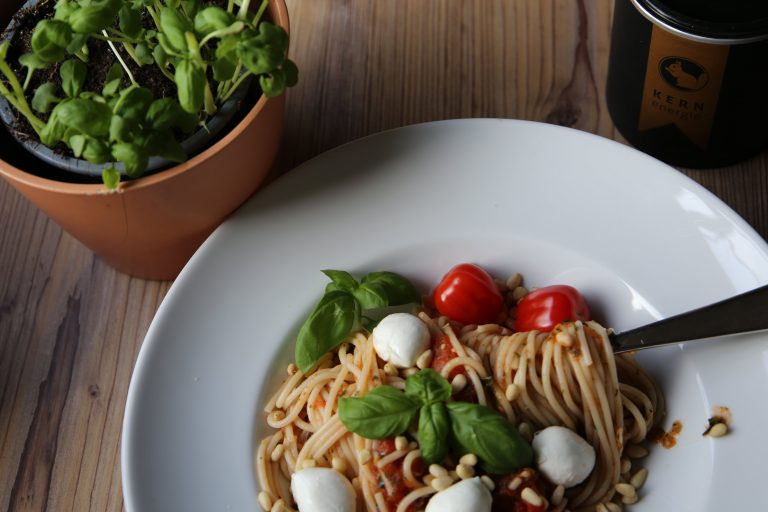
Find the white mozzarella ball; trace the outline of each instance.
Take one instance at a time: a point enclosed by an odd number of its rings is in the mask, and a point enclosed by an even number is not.
[[[291,480],[291,491],[300,512],[356,512],[356,498],[354,489],[349,480],[337,471],[331,468],[311,467],[294,473]]]
[[[593,447],[585,440],[570,429],[559,426],[551,426],[536,433],[532,442],[535,460],[539,470],[552,483],[569,488],[579,484],[587,478],[595,466],[595,452]]]
[[[424,322],[414,315],[407,313],[393,313],[382,319],[372,332],[372,339],[375,350],[380,358],[400,368],[408,368],[413,366],[419,356],[429,347],[430,337],[429,331]]]
[[[486,486],[482,483],[478,477],[462,480],[456,483],[444,490],[437,493],[429,500],[425,512],[490,512],[492,505],[492,497],[490,492]]]

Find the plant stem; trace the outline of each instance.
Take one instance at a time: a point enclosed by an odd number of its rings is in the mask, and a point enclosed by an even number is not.
[[[122,40],[128,40],[129,42],[136,43],[140,42],[140,40],[131,37],[119,30],[114,28],[108,28],[109,32]]]
[[[109,36],[105,30],[101,30],[103,35],[95,34],[91,34],[91,37],[98,40],[109,42],[122,43],[127,43],[125,42],[132,43],[137,41],[129,38],[125,38],[117,36]]]
[[[81,49],[74,53],[74,55],[82,61],[82,62],[87,63],[89,62],[88,55]]]
[[[246,71],[236,80],[234,82],[232,86],[228,92],[219,100],[222,105],[234,92],[248,76],[252,75],[251,71]]]
[[[220,83],[220,89],[217,93],[217,101],[220,105],[223,103],[222,98],[228,95],[228,93],[235,79]],[[242,69],[242,63],[238,61],[234,72],[232,76],[235,77],[239,77]]]
[[[240,8],[237,15],[237,18],[241,19],[245,19],[249,9],[250,4],[250,0],[243,0],[240,6]]]
[[[192,32],[185,32],[185,39],[190,53],[193,60],[205,70],[207,68],[207,64],[203,58],[200,52],[200,48],[197,40],[195,36]]]
[[[232,13],[233,13],[235,4],[234,0],[229,0],[228,3],[227,8],[227,12]]]
[[[258,27],[258,24],[262,16],[268,5],[268,0],[262,0],[262,3],[259,8],[254,18],[253,25],[254,27]]]
[[[205,109],[206,113],[210,116],[214,115],[216,111],[216,104],[209,83],[206,79],[205,92]]]
[[[145,7],[147,11],[150,15],[154,22],[155,26],[158,31],[161,31],[160,26],[161,26],[157,13],[153,7],[149,5]]]
[[[0,95],[4,97],[18,112],[25,116],[25,117],[36,132],[38,136],[46,124],[36,116],[34,114],[26,101],[25,96],[18,97],[1,82],[0,83]]]
[[[15,95],[19,99],[24,99],[24,89],[19,82],[17,78],[6,62],[4,60],[0,60],[0,70],[6,77],[10,84]]]
[[[204,46],[210,39],[215,38],[220,38],[240,33],[241,31],[245,29],[245,25],[242,21],[238,21],[229,26],[212,32],[207,35],[200,41],[199,46]]]
[[[135,79],[132,73],[125,62],[112,41],[107,40],[108,45],[125,71],[129,78],[132,84],[139,86]],[[106,30],[102,30],[102,32],[106,37]]]

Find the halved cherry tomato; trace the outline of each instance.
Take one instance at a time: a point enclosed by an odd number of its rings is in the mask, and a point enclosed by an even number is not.
[[[472,264],[464,263],[454,267],[448,272],[434,291],[433,298],[435,306],[440,313],[453,320],[466,324],[485,324],[494,322],[505,307],[503,298],[491,276],[479,266]]]
[[[526,295],[518,304],[515,321],[515,330],[521,332],[534,330],[543,331],[551,331],[554,326],[564,321],[589,320],[590,316],[589,308],[581,294],[573,287],[566,285],[553,285],[534,290]]]

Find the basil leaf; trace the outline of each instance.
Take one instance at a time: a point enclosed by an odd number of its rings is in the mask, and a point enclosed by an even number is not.
[[[326,291],[340,290],[352,292],[359,286],[356,280],[352,275],[345,271],[327,269],[321,271],[333,281],[326,286]]]
[[[124,143],[120,142],[112,145],[112,156],[123,164],[126,174],[130,177],[138,177],[146,170],[148,162],[148,153],[135,144]]]
[[[285,83],[286,81],[285,76],[281,69],[273,69],[270,73],[259,77],[259,81],[262,91],[266,97],[275,97],[280,95],[285,89]]]
[[[220,82],[235,79],[234,74],[236,70],[236,63],[226,58],[222,58],[214,61],[212,66],[213,70],[213,76],[215,80]]]
[[[72,38],[72,30],[68,24],[64,22],[56,20],[41,20],[36,26],[31,39],[31,46],[34,53],[43,61],[48,63],[59,62],[65,57],[66,49]]]
[[[38,55],[34,53],[27,53],[20,56],[18,60],[21,65],[27,67],[30,73],[35,71],[35,70],[47,68],[51,63],[43,59]]]
[[[299,73],[297,65],[292,61],[287,58],[283,64],[282,69],[285,75],[285,87],[291,87],[295,86],[298,82],[298,75]]]
[[[191,114],[182,109],[179,103],[170,98],[161,98],[153,102],[150,106],[146,114],[146,118],[153,130],[163,130],[169,128],[179,127],[182,131],[187,132],[191,131],[197,124],[197,118]]]
[[[297,339],[295,353],[296,364],[304,374],[311,369],[323,355],[336,346],[355,328],[360,324],[360,311],[357,303],[352,295],[344,291],[336,290],[325,294],[300,329]]]
[[[68,17],[69,24],[74,32],[82,34],[90,34],[98,32],[110,26],[113,22],[123,4],[122,0],[102,0],[91,2],[89,5],[80,7],[70,13]]]
[[[151,139],[152,154],[159,156],[170,161],[179,163],[185,161],[187,156],[180,144],[174,137],[170,129],[154,132]]]
[[[439,463],[445,458],[448,452],[448,442],[450,431],[450,421],[444,402],[436,402],[421,407],[419,415],[418,430],[418,438],[421,455],[426,464]]]
[[[131,86],[121,92],[114,107],[114,113],[123,117],[127,120],[138,122],[143,120],[146,114],[147,110],[153,102],[153,94],[149,89],[137,86]]]
[[[451,422],[452,434],[451,438],[455,451],[460,454],[473,453],[480,459],[483,469],[490,473],[497,474],[509,473],[521,467],[528,466],[532,463],[533,456],[531,447],[520,435],[516,429],[508,420],[495,410],[482,405],[463,402],[454,402],[446,405]]]
[[[384,304],[362,307],[374,307],[391,306],[412,303],[421,303],[421,295],[411,282],[404,277],[392,272],[383,271],[381,272],[372,272],[363,277],[360,287],[360,294],[359,301],[363,297],[375,303],[376,300],[381,300],[385,302]]]
[[[204,97],[206,79],[204,71],[191,61],[186,59],[180,61],[177,65],[175,72],[175,80],[177,87],[179,101],[183,109],[192,114],[198,113],[202,108]]]
[[[142,14],[141,10],[134,9],[127,5],[123,5],[119,12],[119,27],[122,32],[132,38],[139,38],[143,29],[141,19]]]
[[[154,63],[154,59],[152,51],[149,47],[147,43],[142,42],[137,44],[135,48],[135,52],[136,56],[142,65],[150,65]]]
[[[120,182],[120,172],[113,167],[103,169],[102,174],[102,178],[103,182],[107,189],[111,190],[116,189]]]
[[[417,400],[426,405],[448,400],[451,396],[452,390],[451,384],[437,372],[431,368],[427,368],[412,375],[407,378],[405,386],[405,394]]]
[[[56,94],[57,89],[56,85],[50,82],[47,82],[38,87],[35,91],[31,104],[32,108],[41,113],[46,113],[50,111],[53,105],[60,101]]]
[[[394,387],[383,385],[372,390],[362,398],[354,398],[344,397],[339,399],[338,413],[340,419],[347,429],[367,439],[380,439],[394,436],[405,432],[413,422],[420,406],[418,402],[407,396]]]
[[[180,51],[185,51],[187,48],[185,33],[194,31],[191,22],[177,10],[169,7],[163,7],[160,12],[160,20],[162,30],[171,46]]]
[[[112,116],[110,123],[109,140],[113,142],[131,142],[136,136],[140,129],[139,125],[136,121],[122,117],[122,116],[116,114]]]
[[[62,82],[62,88],[66,95],[72,98],[76,97],[79,95],[86,78],[87,69],[85,64],[81,60],[71,59],[62,63],[59,70]]]
[[[83,158],[88,161],[95,164],[101,164],[111,160],[111,155],[109,147],[103,141],[84,135],[78,135],[71,136],[69,140],[69,145],[76,157]]]
[[[197,13],[194,19],[194,29],[198,36],[203,37],[212,32],[226,28],[235,22],[235,16],[222,8],[213,6],[205,8]]]
[[[63,125],[74,133],[82,133],[97,138],[108,135],[112,113],[109,105],[92,100],[81,99],[77,98],[59,104],[53,111],[58,113],[58,118]]]

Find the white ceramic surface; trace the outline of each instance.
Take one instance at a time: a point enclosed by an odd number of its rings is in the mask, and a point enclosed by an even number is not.
[[[123,432],[122,469],[126,507],[130,512],[173,511],[258,511],[253,452],[265,426],[259,414],[265,394],[274,389],[292,355],[292,336],[323,290],[325,279],[319,269],[336,268],[359,273],[384,268],[404,274],[427,291],[453,263],[476,261],[500,277],[520,271],[530,287],[562,282],[579,287],[602,319],[621,330],[709,303],[768,283],[768,246],[741,218],[703,188],[662,163],[622,145],[578,131],[536,123],[502,120],[461,120],[418,125],[379,134],[333,150],[301,166],[265,189],[215,232],[186,267],[161,306],[139,354],[129,393]],[[635,511],[731,511],[763,503],[763,463],[768,457],[763,431],[768,422],[768,335],[751,335],[647,351],[640,358],[663,385],[669,401],[667,426],[676,418],[685,425],[677,447],[669,451],[658,446],[646,462],[651,474]],[[728,405],[733,411],[733,434],[716,440],[700,436],[714,405]]]

